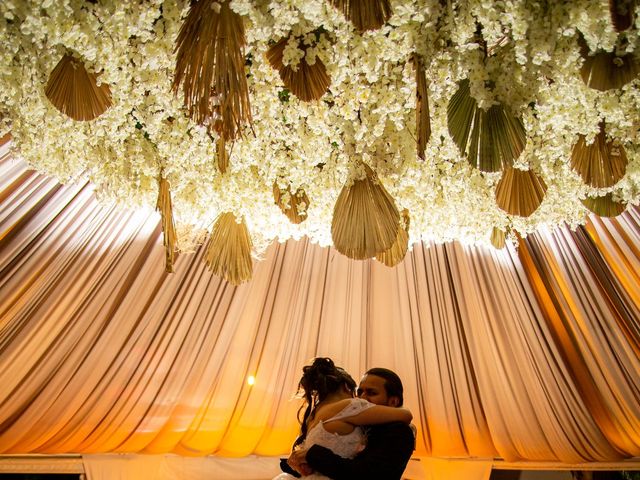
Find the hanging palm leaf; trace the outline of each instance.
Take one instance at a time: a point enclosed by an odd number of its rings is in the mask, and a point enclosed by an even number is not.
[[[364,164],[365,174],[364,178],[355,180],[351,185],[347,184],[343,188],[335,204],[331,230],[334,245],[339,252],[353,259],[364,259],[374,257],[377,253],[387,251],[397,239],[400,216],[394,201],[368,165]]]
[[[515,168],[509,167],[504,170],[501,178],[496,187],[496,202],[499,208],[512,215],[516,215],[526,217],[530,216],[539,206],[543,199],[547,189],[545,182],[534,171],[530,170],[525,171]]]
[[[584,38],[580,36],[578,39],[581,55],[584,61],[580,71],[581,76],[585,84],[589,87],[600,91],[604,91],[612,89],[618,89],[636,78],[640,72],[640,69],[632,53],[630,53],[620,56],[616,55],[615,51],[611,52],[601,51],[591,54]]]
[[[413,63],[416,70],[416,121],[417,153],[419,158],[425,160],[425,150],[431,134],[431,130],[429,110],[428,92],[424,64],[420,56],[414,54],[413,59]]]
[[[214,225],[207,249],[205,261],[210,270],[215,274],[223,278],[233,285],[238,285],[251,279],[253,265],[251,256],[252,242],[245,222],[237,223],[236,216],[232,213],[227,212],[219,215]]]
[[[77,121],[87,121],[95,119],[111,106],[111,92],[108,84],[97,85],[97,74],[87,72],[83,63],[69,54],[65,54],[50,74],[45,90],[45,95],[60,112]]]
[[[635,16],[636,0],[609,0],[609,5],[612,22],[616,31],[621,32],[627,30],[634,24]]]
[[[226,143],[224,137],[220,135],[216,144],[217,151],[216,152],[217,166],[222,175],[226,173],[229,165],[229,159],[228,154],[226,150]]]
[[[10,140],[12,139],[11,134],[12,133],[8,132],[6,134],[1,137],[0,138],[0,147],[1,147]]]
[[[357,31],[361,33],[370,30],[376,30],[386,23],[393,13],[391,6],[390,0],[330,0],[331,4],[342,12],[348,20],[352,23]]]
[[[228,140],[233,140],[240,134],[243,126],[251,123],[250,101],[245,71],[244,47],[246,42],[242,17],[229,8],[229,0],[198,0],[193,2],[177,37],[175,50],[177,55],[173,89],[176,94],[181,84],[183,85],[184,103],[190,117],[199,124],[206,125],[211,131],[219,116],[221,134]]]
[[[174,266],[175,256],[177,249],[177,238],[172,209],[172,203],[169,183],[165,177],[162,170],[159,176],[159,193],[156,206],[156,210],[160,212],[161,216],[163,235],[163,242],[166,254],[165,270],[170,273],[174,271]]]
[[[306,55],[300,60],[295,69],[289,65],[284,65],[283,60],[285,47],[289,41],[289,37],[285,37],[269,48],[266,54],[267,59],[272,67],[277,70],[285,86],[295,95],[303,101],[319,100],[327,91],[331,83],[331,79],[327,73],[325,65],[320,59],[316,57],[315,63],[311,65],[308,64]],[[299,48],[306,51],[306,47],[300,40]]]
[[[396,239],[392,246],[387,250],[376,255],[377,260],[389,267],[393,267],[400,263],[405,257],[408,249],[410,216],[408,210],[404,209],[401,215],[401,218]]]
[[[491,244],[497,249],[503,249],[506,244],[506,232],[498,227],[493,227],[490,239]]]
[[[585,183],[596,188],[604,188],[612,186],[620,180],[625,174],[628,161],[624,147],[615,141],[607,141],[604,123],[601,123],[599,132],[592,143],[588,145],[585,136],[579,135],[578,140],[572,149],[571,166],[582,178]]]
[[[280,189],[277,182],[274,182],[273,189],[274,201],[293,224],[299,224],[307,219],[307,209],[309,205],[309,199],[304,189],[298,188],[294,194],[292,194],[290,184],[287,188],[284,193]]]
[[[486,111],[478,107],[476,101],[471,97],[469,82],[466,78],[459,84],[459,88],[450,101],[447,109],[448,127],[451,137],[471,164],[485,172],[495,172],[512,164],[513,160],[517,159],[526,146],[526,133],[521,119],[513,116],[501,105],[493,105]]]
[[[614,201],[611,193],[607,194],[599,197],[588,197],[582,201],[583,205],[592,212],[597,215],[603,217],[614,217],[620,215],[626,209],[626,203]]]

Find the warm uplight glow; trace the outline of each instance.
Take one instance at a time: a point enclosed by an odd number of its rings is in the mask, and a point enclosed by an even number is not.
[[[255,377],[253,375],[249,375],[247,378],[247,383],[249,386],[253,386],[255,383]]]

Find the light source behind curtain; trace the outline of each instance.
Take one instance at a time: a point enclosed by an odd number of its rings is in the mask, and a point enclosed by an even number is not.
[[[316,355],[329,356],[357,377],[372,366],[389,366],[401,375],[406,386],[405,403],[413,412],[418,431],[416,456],[567,462],[612,461],[640,455],[640,370],[638,281],[640,216],[635,206],[615,220],[592,219],[588,226],[575,232],[564,229],[529,236],[515,249],[495,250],[479,246],[420,244],[393,270],[373,261],[352,261],[334,251],[302,240],[271,245],[250,283],[234,288],[206,270],[203,249],[177,257],[174,274],[166,274],[158,214],[97,204],[89,184],[81,181],[64,187],[27,169],[25,164],[9,156],[4,146],[0,170],[0,453],[132,453],[235,456],[285,454],[299,429],[295,416],[300,401],[293,397],[302,366]],[[246,382],[248,375],[256,376],[253,387]]]

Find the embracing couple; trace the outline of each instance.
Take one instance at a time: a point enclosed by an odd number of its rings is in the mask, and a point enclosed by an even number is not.
[[[298,390],[304,394],[304,414],[301,420],[301,433],[295,443],[290,458],[280,464],[284,472],[273,480],[284,480],[300,477],[310,480],[332,479],[337,480],[365,479],[370,480],[399,480],[414,449],[415,435],[410,423],[412,418],[411,412],[403,407],[403,388],[400,378],[390,370],[382,368],[374,368],[367,371],[362,378],[358,387],[352,377],[329,358],[316,358],[312,364],[304,367]]]

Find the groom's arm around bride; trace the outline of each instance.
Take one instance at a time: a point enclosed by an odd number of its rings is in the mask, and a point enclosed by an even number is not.
[[[290,462],[293,466],[306,464],[312,469],[334,480],[352,480],[356,479],[371,480],[399,480],[414,449],[415,441],[414,433],[411,427],[405,423],[396,422],[370,426],[367,430],[367,446],[352,459],[342,458],[323,446],[315,445],[306,450],[294,452],[290,458]],[[399,377],[392,371],[381,368],[369,369],[363,377],[358,388],[358,396],[378,405],[401,407],[403,402],[403,388]]]

